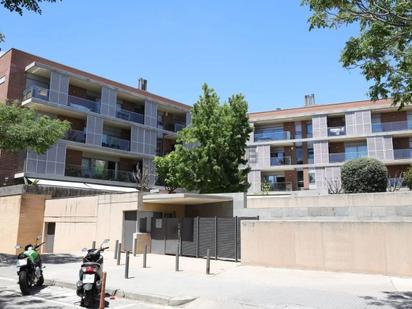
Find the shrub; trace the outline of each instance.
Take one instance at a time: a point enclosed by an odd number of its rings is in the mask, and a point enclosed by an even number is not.
[[[407,170],[404,175],[404,179],[409,189],[412,189],[412,166],[410,166]]]
[[[342,187],[346,193],[356,193],[379,192],[385,192],[387,187],[387,169],[383,163],[375,159],[369,158],[359,158],[347,162],[342,166],[341,173]]]

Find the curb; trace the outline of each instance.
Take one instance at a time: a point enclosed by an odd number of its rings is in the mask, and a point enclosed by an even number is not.
[[[172,297],[160,295],[135,293],[126,291],[119,289],[115,289],[107,288],[106,293],[117,296],[123,298],[145,302],[150,303],[162,305],[173,306],[180,306],[188,303],[196,299],[198,297],[182,296],[176,297]],[[44,284],[50,286],[54,286],[76,290],[76,284],[71,283],[67,282],[45,279]]]

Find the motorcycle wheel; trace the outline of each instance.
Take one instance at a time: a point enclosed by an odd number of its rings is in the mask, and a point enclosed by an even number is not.
[[[36,286],[42,286],[44,282],[44,278],[43,275],[41,275],[36,284]]]
[[[26,271],[20,271],[19,276],[19,283],[20,289],[22,293],[22,295],[28,295],[29,293],[29,286],[28,282],[27,273]]]
[[[83,303],[84,307],[89,308],[91,308],[94,302],[94,295],[93,291],[85,291],[85,294],[83,299]]]

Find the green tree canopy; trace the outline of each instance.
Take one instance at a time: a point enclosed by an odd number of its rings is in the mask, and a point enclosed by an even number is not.
[[[178,133],[178,144],[169,157],[157,158],[155,162],[160,177],[165,180],[173,178],[176,184],[190,191],[198,191],[202,193],[231,192],[245,192],[249,186],[247,179],[249,168],[245,159],[246,143],[252,130],[248,121],[247,110],[248,106],[244,97],[239,94],[234,95],[229,98],[228,102],[221,104],[220,100],[215,91],[204,84],[203,93],[193,107],[192,124]],[[163,169],[166,160],[171,160],[174,168]]]
[[[309,19],[310,29],[319,28],[337,28],[354,23],[358,24],[360,28],[359,36],[350,38],[346,43],[341,55],[340,60],[344,68],[359,68],[368,81],[372,81],[373,85],[369,89],[369,96],[373,100],[392,97],[394,104],[401,108],[412,101],[412,1],[408,0],[302,0],[303,4],[308,5],[313,14]]]
[[[61,121],[57,119],[52,119],[47,116],[41,116],[31,109],[25,108],[21,108],[16,105],[12,105],[0,104],[0,149],[14,152],[27,149],[31,149],[37,153],[41,154],[45,152],[60,139],[64,137],[64,135],[70,127],[70,123],[66,121]]]

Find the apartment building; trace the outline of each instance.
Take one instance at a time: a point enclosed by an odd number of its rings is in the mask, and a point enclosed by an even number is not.
[[[185,127],[190,121],[190,106],[147,92],[147,81],[140,79],[138,88],[132,87],[113,81],[64,65],[15,49],[11,49],[0,57],[0,102],[17,100],[23,107],[32,108],[42,114],[71,122],[71,129],[63,139],[59,141],[44,154],[39,155],[31,151],[25,151],[18,154],[0,151],[0,182],[5,183],[15,182],[24,177],[54,181],[76,182],[127,187],[134,187],[136,166],[144,167],[150,174],[150,181],[153,185],[155,181],[153,162],[154,155],[164,155],[172,150],[176,141],[176,132]]]
[[[340,180],[340,168],[345,161],[356,158],[369,157],[381,160],[387,166],[390,179],[397,177],[412,163],[412,110],[408,107],[401,111],[392,106],[390,100],[381,100],[377,102],[366,101],[321,105],[314,104],[314,96],[306,97],[305,106],[301,108],[279,109],[273,111],[250,113],[249,117],[254,129],[247,147],[247,157],[252,170],[249,175],[250,193],[262,192],[262,184],[274,191],[314,190],[325,193]]]

